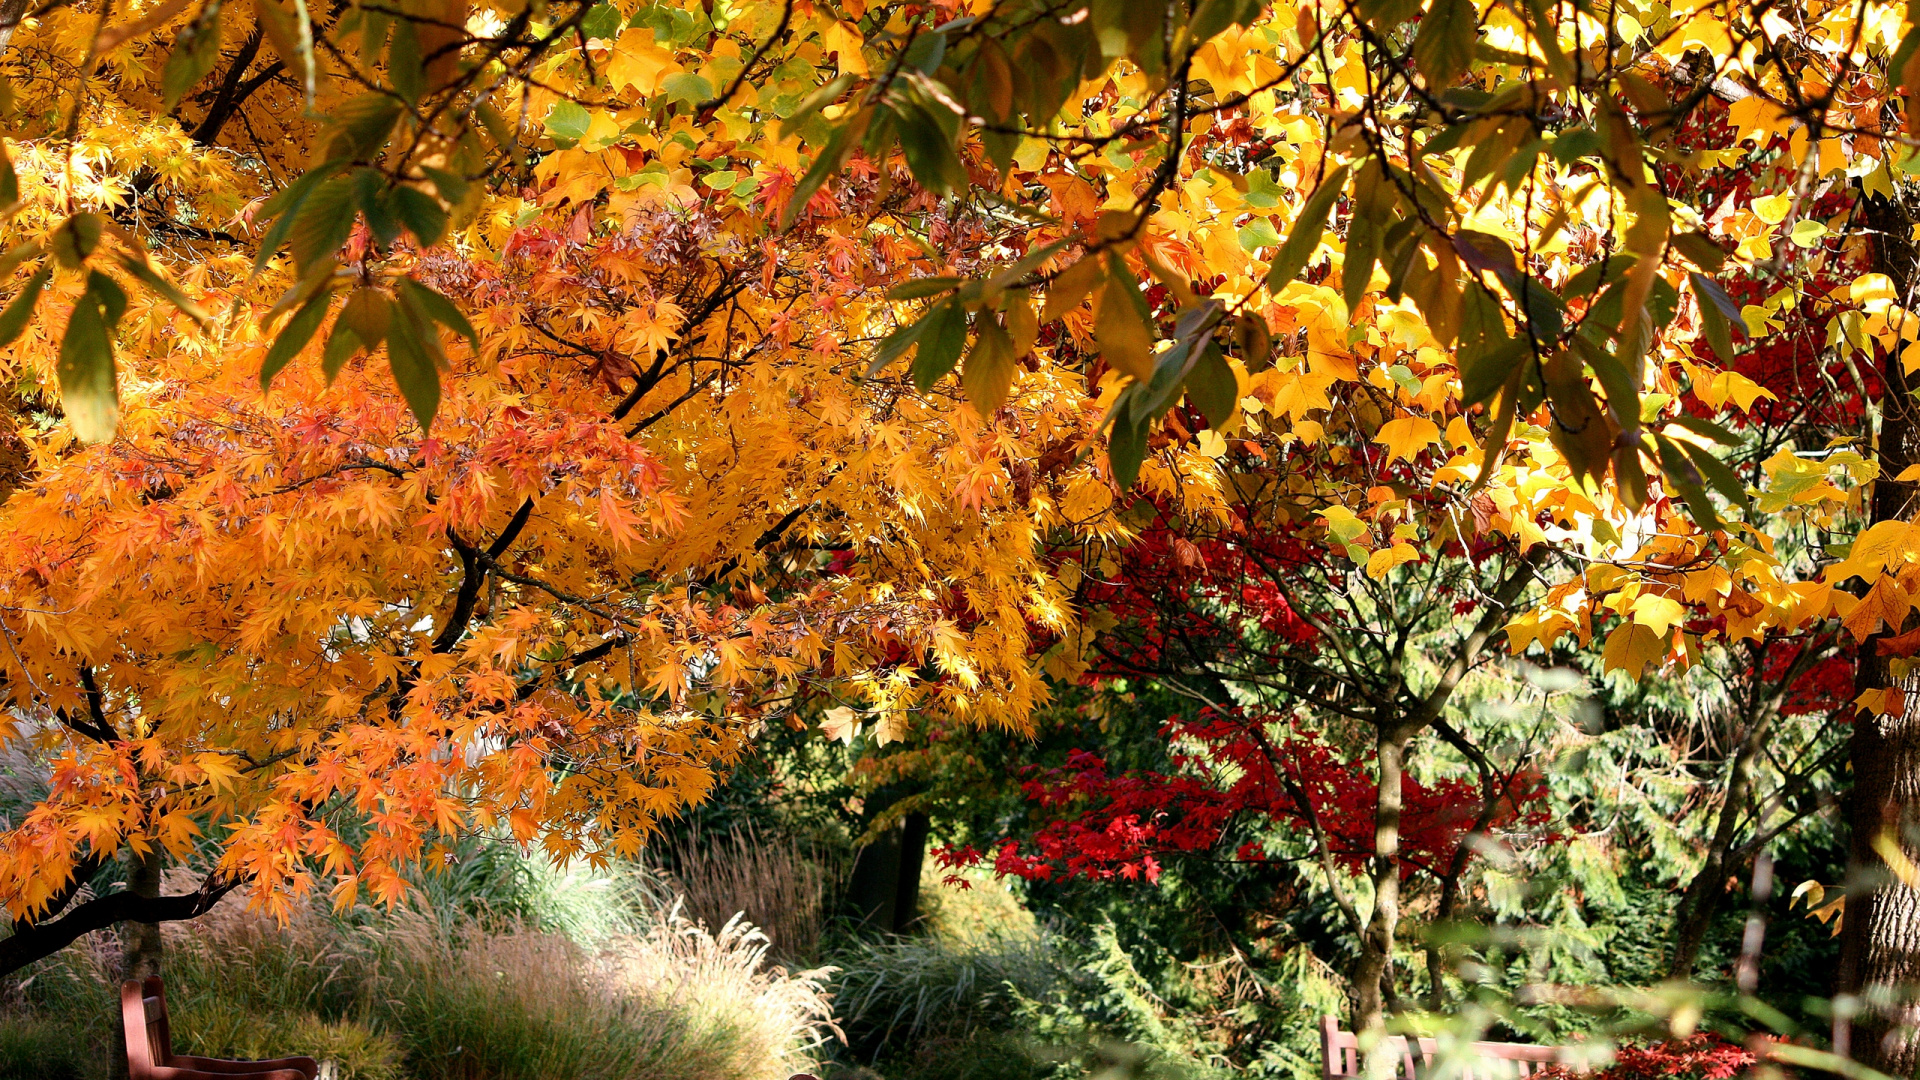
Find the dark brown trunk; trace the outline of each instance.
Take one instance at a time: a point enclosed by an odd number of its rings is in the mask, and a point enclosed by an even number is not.
[[[1844,918],[1840,992],[1856,997],[1863,1008],[1851,1022],[1835,1021],[1834,1049],[1893,1076],[1912,1076],[1920,1065],[1913,988],[1920,984],[1920,892],[1900,880],[1880,851],[1890,844],[1903,854],[1907,872],[1920,857],[1914,826],[1920,803],[1920,676],[1895,679],[1888,659],[1879,655],[1880,634],[1858,645],[1855,688],[1860,691],[1898,689],[1906,691],[1905,705],[1895,715],[1855,717],[1850,748],[1853,784],[1845,805],[1850,836],[1847,909]],[[1880,472],[1872,491],[1870,523],[1911,519],[1915,506],[1915,485],[1893,479],[1920,458],[1920,428],[1903,365],[1894,356],[1880,366],[1878,457]],[[1914,307],[1915,255],[1911,242],[1914,212],[1902,201],[1868,197],[1865,206],[1872,237],[1875,268],[1891,277],[1909,310]]]
[[[1370,875],[1374,893],[1373,909],[1362,937],[1362,950],[1354,975],[1356,999],[1354,1031],[1383,1031],[1391,994],[1393,950],[1400,916],[1399,831],[1402,807],[1404,764],[1407,736],[1397,732],[1381,734],[1376,746],[1378,776],[1375,839]]]

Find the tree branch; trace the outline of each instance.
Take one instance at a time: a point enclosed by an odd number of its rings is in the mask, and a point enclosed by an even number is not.
[[[211,873],[194,893],[146,898],[124,890],[89,900],[54,921],[22,927],[16,922],[12,936],[0,941],[0,975],[10,974],[56,953],[84,935],[127,921],[156,923],[194,919],[208,912],[222,898],[241,883],[241,879],[222,880]]]

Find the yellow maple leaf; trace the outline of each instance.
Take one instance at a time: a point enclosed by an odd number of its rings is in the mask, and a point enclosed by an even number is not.
[[[1667,650],[1666,638],[1649,627],[1638,622],[1628,621],[1616,626],[1606,639],[1603,655],[1603,671],[1621,670],[1636,679],[1641,676],[1647,666],[1660,660]]]
[[[1408,416],[1388,422],[1380,428],[1373,441],[1388,446],[1391,460],[1401,459],[1410,460],[1421,450],[1440,440],[1440,429],[1435,422],[1424,417]]]

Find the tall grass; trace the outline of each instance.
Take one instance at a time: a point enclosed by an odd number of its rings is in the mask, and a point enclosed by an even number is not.
[[[793,962],[817,956],[829,919],[829,884],[835,875],[824,852],[786,835],[764,836],[748,825],[717,834],[693,832],[666,851],[672,882],[685,899],[685,914],[708,927],[723,927],[738,915],[762,929],[776,955]]]
[[[877,1053],[892,1045],[937,1036],[951,1037],[978,1029],[1007,1029],[1017,1026],[1025,1001],[1049,998],[1071,981],[1072,973],[1050,943],[1038,937],[1001,939],[989,946],[956,947],[933,938],[897,938],[851,942],[834,958],[843,970],[836,984],[835,1004],[850,1044],[864,1053]]]
[[[508,915],[457,890],[458,905],[425,899],[394,911],[358,908],[339,916],[317,904],[298,907],[285,926],[252,912],[231,896],[203,919],[168,926],[165,969],[177,1051],[222,1058],[307,1054],[334,1062],[339,1080],[774,1080],[808,1069],[815,1051],[833,1031],[824,971],[792,973],[767,963],[767,937],[737,919],[710,933],[670,906],[648,907],[655,885],[532,870],[532,890],[565,897],[559,911],[505,905]],[[35,969],[17,990],[25,1013],[0,1022],[0,1066],[14,1043],[61,1034],[42,1031],[46,1018],[71,1019],[75,1028],[110,1033],[116,1020],[118,951],[109,935],[94,935]],[[103,1047],[88,1051],[97,1067]]]

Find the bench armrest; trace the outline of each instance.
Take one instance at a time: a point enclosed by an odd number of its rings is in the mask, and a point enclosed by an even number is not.
[[[310,1057],[300,1056],[266,1060],[244,1061],[202,1058],[176,1054],[168,1063],[172,1067],[225,1076],[256,1077],[266,1073],[281,1072],[297,1073],[311,1080],[318,1075],[318,1063]]]
[[[210,1071],[198,1068],[185,1068],[177,1066],[153,1066],[134,1074],[146,1080],[232,1080],[236,1076],[244,1076],[256,1080],[312,1080],[313,1075],[297,1069],[279,1068],[266,1071],[242,1073]]]

